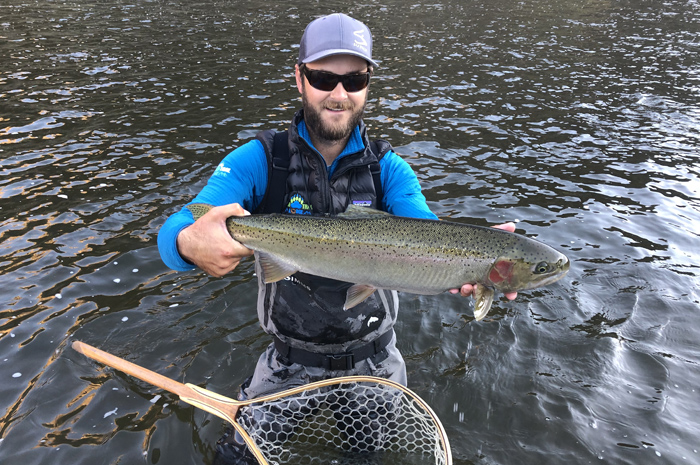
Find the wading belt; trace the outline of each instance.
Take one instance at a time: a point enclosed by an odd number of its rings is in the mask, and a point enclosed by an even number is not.
[[[333,371],[344,371],[354,369],[356,363],[382,353],[382,358],[373,360],[376,364],[388,357],[388,352],[384,350],[391,341],[394,335],[392,328],[373,341],[359,347],[349,350],[345,353],[333,354],[325,354],[292,347],[285,343],[275,336],[273,336],[275,349],[279,354],[279,358],[281,362],[287,365],[294,363],[298,363],[306,366],[323,368]]]

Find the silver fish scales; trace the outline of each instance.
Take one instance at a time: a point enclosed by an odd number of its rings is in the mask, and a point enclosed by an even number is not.
[[[470,283],[478,283],[474,313],[477,320],[484,318],[491,306],[495,291],[510,292],[531,289],[549,284],[563,277],[569,269],[569,261],[566,256],[546,244],[524,236],[497,229],[450,222],[399,217],[367,208],[351,206],[346,212],[334,217],[278,214],[253,215],[227,218],[227,226],[232,238],[254,251],[261,265],[265,283],[278,281],[298,271],[355,284],[348,291],[344,308],[351,308],[370,296],[377,289],[390,289],[416,294],[433,295]],[[189,204],[188,208],[196,220],[213,207],[203,204]]]

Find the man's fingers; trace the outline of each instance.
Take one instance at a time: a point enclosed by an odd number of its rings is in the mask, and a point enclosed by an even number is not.
[[[506,223],[492,226],[493,228],[498,229],[504,230],[510,232],[514,232],[516,228],[516,224],[512,222],[508,222]]]
[[[230,204],[213,208],[191,225],[185,228],[178,234],[177,241],[178,251],[184,259],[194,264],[207,273],[213,276],[220,277],[232,271],[238,264],[242,258],[253,254],[254,252],[232,238],[226,225],[226,219],[233,216],[242,216],[250,214],[238,204]]]
[[[466,297],[472,295],[473,295],[475,289],[478,284],[465,284],[459,289],[450,289],[449,292],[453,294],[458,294],[458,293],[462,296]],[[517,296],[517,292],[508,292],[503,295],[509,300],[514,300]]]
[[[471,295],[473,291],[473,287],[475,287],[471,284],[466,284],[461,287],[462,288],[456,289],[458,288],[450,289],[449,292],[453,294],[458,294],[458,293],[465,297]]]
[[[219,207],[221,210],[221,214],[227,217],[232,216],[246,216],[251,214],[246,210],[238,203],[234,203]]]
[[[204,216],[213,221],[220,222],[224,222],[226,218],[233,216],[246,216],[251,214],[237,203],[233,203],[212,208],[208,213]]]

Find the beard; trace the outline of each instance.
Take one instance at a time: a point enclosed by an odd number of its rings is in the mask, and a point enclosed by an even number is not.
[[[321,141],[329,143],[334,143],[346,140],[358,125],[362,119],[366,105],[366,101],[360,106],[356,106],[349,100],[342,102],[323,101],[318,107],[315,107],[308,102],[305,91],[302,94],[302,100],[304,111],[304,118],[308,131],[313,134]],[[350,117],[346,123],[331,123],[323,121],[321,114],[324,109],[351,111]]]

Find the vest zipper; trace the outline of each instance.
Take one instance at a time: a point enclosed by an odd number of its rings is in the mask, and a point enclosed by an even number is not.
[[[314,148],[310,146],[304,138],[300,137],[300,141],[304,144],[307,149],[316,156],[316,162],[319,163],[323,170],[324,175],[319,177],[319,192],[322,203],[320,211],[324,212],[328,212],[331,205],[332,207],[331,197],[329,175],[329,169],[323,156]],[[311,192],[308,187],[308,177],[304,175],[304,183],[306,184],[307,192]],[[299,156],[303,156],[302,152]],[[328,215],[328,213],[324,213],[324,215]],[[302,161],[302,168],[303,166],[303,159]]]

